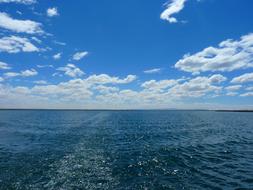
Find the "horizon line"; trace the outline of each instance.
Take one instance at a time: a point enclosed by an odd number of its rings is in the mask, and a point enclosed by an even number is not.
[[[205,111],[224,112],[253,112],[253,109],[179,109],[175,108],[161,109],[157,108],[149,109],[112,109],[87,109],[79,108],[81,109],[67,108],[0,108],[0,111],[9,110],[22,110],[27,111],[31,110],[42,111]]]

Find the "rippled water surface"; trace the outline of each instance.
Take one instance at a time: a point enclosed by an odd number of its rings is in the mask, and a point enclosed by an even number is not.
[[[0,115],[0,189],[84,189],[108,189],[112,190],[123,189],[190,189],[194,190],[203,189],[253,189],[253,113],[234,113],[203,111],[34,111],[30,110],[24,111],[13,111],[1,110]]]

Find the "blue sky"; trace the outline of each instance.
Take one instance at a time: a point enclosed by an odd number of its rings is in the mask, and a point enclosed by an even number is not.
[[[253,11],[253,2],[249,0],[240,1],[236,0],[157,0],[153,1],[135,0],[122,1],[116,0],[76,0],[75,2],[55,0],[0,0],[0,108],[67,108],[108,109],[177,108],[190,109],[194,108],[217,109],[253,109]]]

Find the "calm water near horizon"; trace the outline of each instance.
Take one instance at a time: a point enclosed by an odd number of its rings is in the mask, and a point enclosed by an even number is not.
[[[204,189],[253,189],[253,113],[222,112],[204,111],[66,111],[46,110],[42,111],[36,110],[0,110],[0,189],[62,189],[66,190],[71,189],[110,189],[114,190],[157,189],[189,189],[193,190]]]

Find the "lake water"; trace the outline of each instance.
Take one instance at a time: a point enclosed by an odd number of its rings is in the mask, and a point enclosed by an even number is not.
[[[1,110],[0,115],[0,189],[61,189],[65,190],[72,189],[109,189],[113,190],[124,189],[134,190],[142,189],[146,190],[151,189],[190,189],[194,190],[203,189],[253,189],[253,113],[242,113],[202,111],[52,111],[20,110],[15,111]]]

